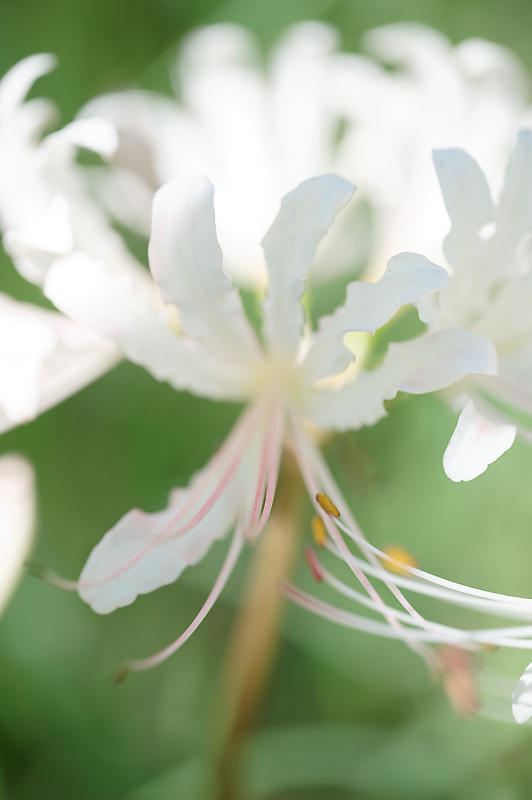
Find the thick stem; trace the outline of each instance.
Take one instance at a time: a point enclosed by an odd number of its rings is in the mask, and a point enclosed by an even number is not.
[[[248,578],[243,601],[230,638],[223,668],[219,695],[221,724],[216,753],[216,789],[213,796],[220,800],[239,800],[244,797],[240,788],[239,774],[240,750],[246,735],[254,726],[277,650],[279,634],[279,625],[284,602],[280,589],[280,584],[290,576],[297,548],[302,492],[297,468],[291,455],[285,453],[282,472],[273,510],[265,530],[257,545]]]

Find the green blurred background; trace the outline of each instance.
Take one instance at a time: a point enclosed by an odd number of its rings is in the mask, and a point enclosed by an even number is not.
[[[125,657],[148,655],[184,630],[204,598],[222,557],[223,545],[217,545],[201,565],[185,572],[179,582],[107,617],[98,617],[74,595],[62,593],[26,575],[0,622],[0,796],[6,798],[123,798],[145,800],[200,797],[216,727],[221,662],[252,552],[246,553],[221,601],[193,639],[165,665],[115,686],[108,678]],[[527,663],[526,653],[494,654],[484,663],[487,669],[510,677],[500,688],[503,699],[484,717],[458,719],[420,662],[400,645],[349,632],[289,607],[283,618],[279,649],[255,731],[247,738],[243,797],[276,799],[415,798],[509,800],[532,797],[532,732],[490,717],[509,713],[511,686]],[[197,1],[139,0],[0,0],[0,74],[24,55],[45,50],[59,55],[60,68],[40,82],[38,91],[57,100],[65,123],[95,93],[134,82],[145,87],[167,89],[166,68],[182,35],[195,26],[222,20],[246,23],[267,48],[286,24],[308,18],[328,20],[340,27],[345,49],[357,49],[362,32],[378,24],[413,19],[434,25],[456,42],[476,35],[509,45],[532,70],[532,3],[522,0],[486,4],[485,0],[385,0]],[[2,437],[1,450],[24,452],[36,467],[40,510],[34,558],[74,577],[102,533],[132,505],[151,510],[163,507],[170,487],[185,483],[221,442],[240,409],[177,393],[132,365],[123,364],[89,388],[32,423]],[[429,569],[457,580],[519,594],[532,594],[532,494],[529,489],[532,452],[520,444],[473,483],[454,485],[444,477],[440,459],[453,425],[453,415],[437,397],[401,398],[395,402],[390,416],[375,427],[328,443],[326,453],[366,534],[378,544],[401,542]],[[25,284],[2,257],[0,287],[21,299],[41,301],[38,290]],[[303,563],[298,581],[309,584]]]

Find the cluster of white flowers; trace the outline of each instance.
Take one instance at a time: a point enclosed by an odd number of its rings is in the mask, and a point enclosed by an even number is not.
[[[131,89],[95,99],[72,124],[43,137],[49,105],[24,99],[33,82],[53,65],[49,55],[36,55],[15,66],[0,82],[0,220],[5,248],[22,276],[39,285],[58,313],[1,298],[3,342],[0,351],[0,426],[5,428],[35,417],[126,357],[178,390],[245,403],[245,409],[220,449],[186,487],[172,491],[167,508],[154,514],[131,509],[96,545],[77,582],[47,574],[53,583],[76,591],[97,613],[108,613],[176,579],[231,530],[233,537],[220,573],[196,618],[174,643],[148,659],[128,662],[129,669],[147,669],[168,657],[193,633],[218,598],[246,541],[255,539],[266,525],[273,505],[284,446],[294,453],[313,508],[316,543],[342,563],[364,591],[357,590],[325,568],[314,549],[306,552],[313,577],[381,618],[366,617],[329,604],[287,583],[283,590],[294,602],[342,625],[401,640],[447,677],[459,668],[443,647],[466,653],[490,645],[532,649],[532,600],[471,588],[422,571],[401,551],[381,552],[365,539],[317,447],[312,430],[345,431],[373,424],[386,414],[384,402],[401,393],[441,392],[462,412],[444,457],[445,472],[454,481],[473,479],[512,445],[516,434],[532,438],[522,418],[532,417],[532,248],[532,133],[521,130],[495,206],[482,170],[460,146],[471,146],[493,181],[501,180],[504,157],[527,116],[525,78],[510,53],[486,42],[468,41],[454,49],[435,32],[416,26],[392,26],[372,32],[367,39],[371,57],[339,53],[334,31],[318,23],[304,23],[286,33],[264,71],[247,31],[226,24],[193,33],[182,48],[174,76],[181,101]],[[371,371],[356,363],[345,339],[350,332],[373,334],[407,304],[414,304],[427,330],[413,339],[390,345],[381,363]],[[345,302],[312,330],[300,303],[312,265],[320,282],[366,264],[366,279],[347,282]],[[529,624],[473,630],[454,628],[423,617],[402,590]],[[133,257],[112,227],[112,217],[149,237],[149,274]],[[237,284],[264,291],[262,331],[254,331],[244,311]],[[515,693],[514,714],[519,723],[532,715],[532,692],[526,672]],[[74,160],[79,147],[93,150],[110,164],[84,169]],[[441,250],[446,215],[427,161],[435,145],[434,161],[451,227]],[[358,213],[354,185],[331,171],[358,180],[369,218]],[[26,546],[11,549],[15,569]],[[390,605],[376,584],[394,597]]]

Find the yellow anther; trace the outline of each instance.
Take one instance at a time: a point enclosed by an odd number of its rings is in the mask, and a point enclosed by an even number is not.
[[[328,496],[322,493],[318,493],[316,496],[316,500],[323,510],[328,514],[334,517],[340,517],[340,512],[336,506]]]
[[[492,653],[497,652],[500,648],[500,646],[495,644],[489,643],[481,643],[480,648],[482,652],[488,653]]]
[[[319,547],[323,547],[325,545],[327,537],[327,533],[325,525],[323,519],[319,515],[315,515],[312,520],[312,533],[315,544]]]
[[[383,566],[389,571],[401,575],[408,575],[408,568],[418,567],[418,563],[414,556],[405,549],[399,546],[389,546],[382,551],[388,556],[388,558],[393,559],[393,562],[386,559],[382,559]]]

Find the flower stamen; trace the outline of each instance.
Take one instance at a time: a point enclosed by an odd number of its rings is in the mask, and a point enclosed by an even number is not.
[[[311,522],[312,532],[313,539],[316,545],[321,548],[321,547],[325,546],[327,539],[327,531],[323,519],[318,515],[314,515]]]
[[[329,496],[321,492],[317,492],[315,498],[322,509],[329,515],[336,518],[340,517],[340,512]]]

